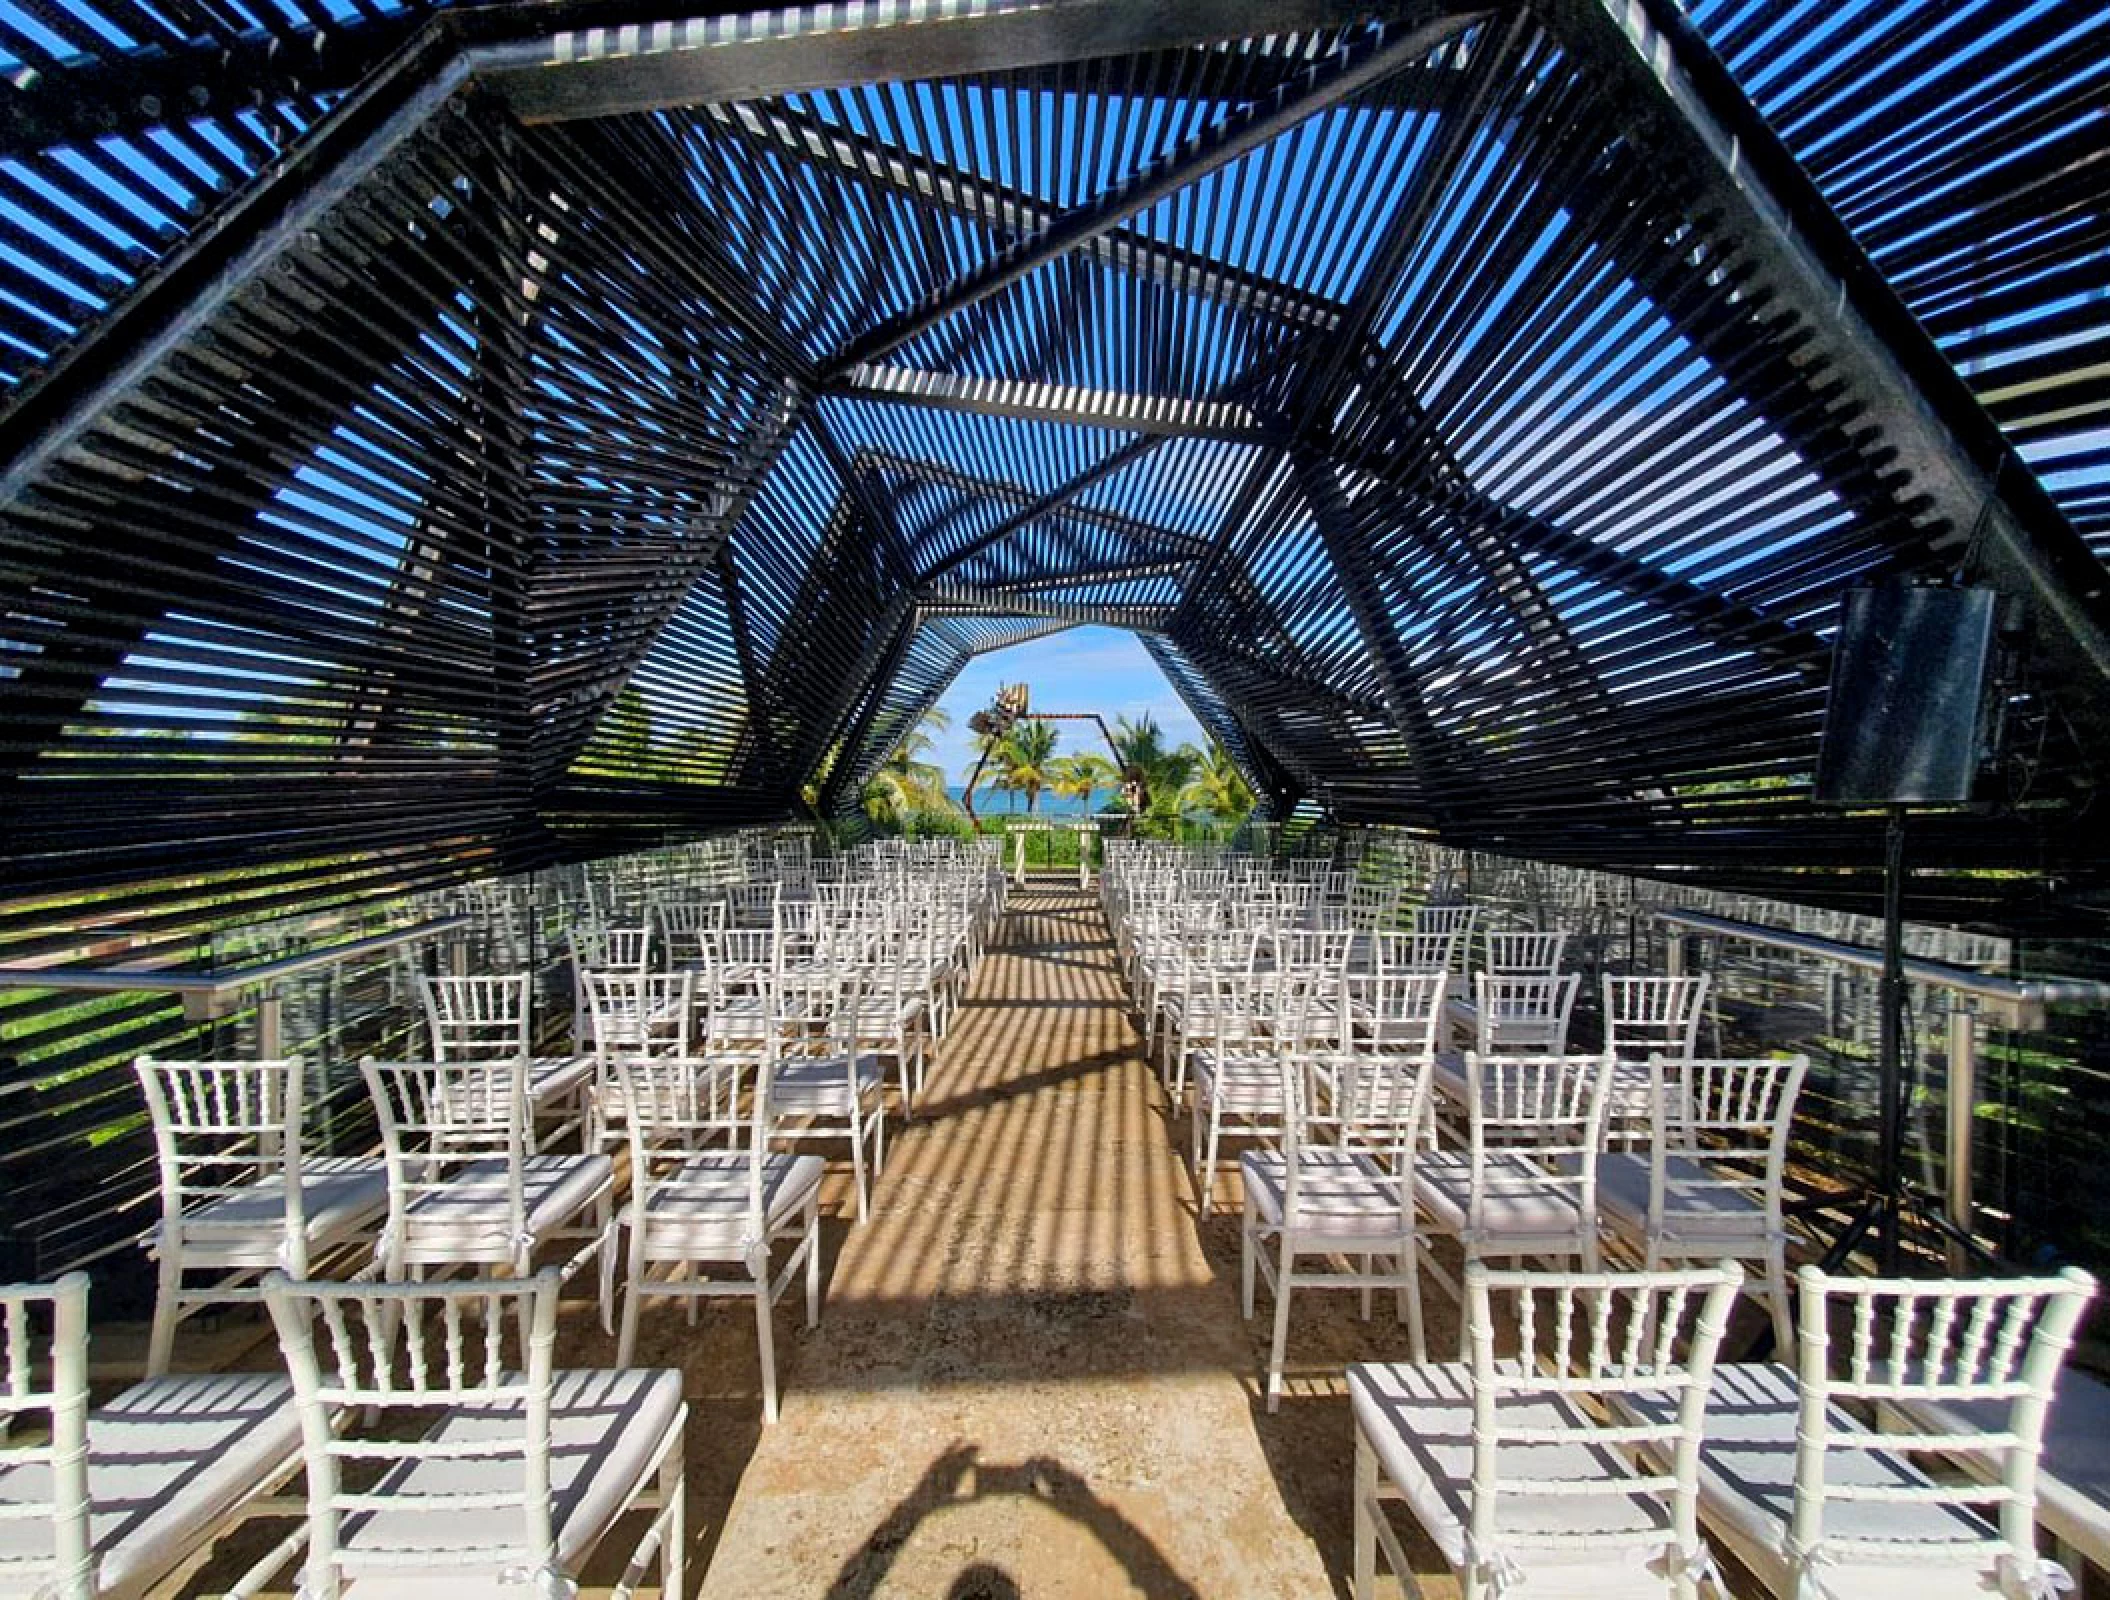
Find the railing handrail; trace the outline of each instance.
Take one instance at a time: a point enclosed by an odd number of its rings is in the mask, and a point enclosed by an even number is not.
[[[1908,980],[1952,990],[1994,1003],[2004,1012],[2007,1025],[2027,1032],[2041,1027],[2045,1009],[2055,1004],[2110,1006],[2110,983],[2065,977],[2019,980],[1992,975],[1922,957],[1908,956],[1904,964]],[[1881,972],[1882,951],[1778,927],[1672,908],[1655,908],[1651,914],[1660,922],[1692,931],[1787,950],[1866,970]]]
[[[0,967],[0,988],[43,988],[103,992],[160,992],[217,997],[471,926],[475,918],[457,914],[248,966],[193,972],[146,968]]]

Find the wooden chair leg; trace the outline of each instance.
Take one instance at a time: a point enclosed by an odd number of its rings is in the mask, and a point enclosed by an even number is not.
[[[180,1293],[182,1276],[179,1251],[164,1241],[159,1262],[158,1281],[145,1375],[151,1378],[168,1373],[172,1361],[174,1337],[180,1316]]]
[[[1283,1367],[1285,1358],[1295,1254],[1291,1236],[1286,1228],[1280,1235],[1280,1251],[1278,1272],[1275,1287],[1275,1302],[1268,1382],[1267,1411],[1272,1414],[1277,1410],[1281,1391]]]
[[[1372,1519],[1378,1514],[1376,1500],[1378,1490],[1376,1454],[1359,1426],[1357,1430],[1353,1493],[1354,1503],[1352,1591],[1354,1600],[1374,1600],[1376,1539]]]
[[[774,1424],[778,1419],[778,1401],[773,1330],[773,1307],[770,1289],[769,1259],[764,1255],[754,1269],[755,1273],[754,1295],[764,1416],[765,1423]]]
[[[806,1326],[810,1329],[818,1325],[820,1304],[820,1255],[818,1198],[816,1194],[807,1201],[805,1209],[805,1274]]]

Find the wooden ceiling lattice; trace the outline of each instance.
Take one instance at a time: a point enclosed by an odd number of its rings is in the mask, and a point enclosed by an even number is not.
[[[1838,594],[1886,575],[1987,582],[2017,597],[2031,630],[1995,809],[1921,831],[1952,909],[2005,918],[2100,879],[2107,854],[2087,820],[2108,712],[2110,218],[2102,202],[2110,19],[2084,0],[1835,8],[1792,0],[1138,6],[947,0],[669,18],[624,7],[55,3],[0,19],[0,382],[8,385],[0,503],[0,873],[33,894],[270,863],[290,871],[384,850],[417,880],[541,862],[855,803],[857,787],[974,653],[1084,622],[1132,628],[1273,809],[1414,826],[1457,844],[1851,900],[1877,853],[1873,829],[1807,803]]]

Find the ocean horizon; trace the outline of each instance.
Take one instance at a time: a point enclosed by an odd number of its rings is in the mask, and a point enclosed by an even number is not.
[[[1074,796],[1059,795],[1050,790],[1042,790],[1034,815],[1059,818],[1084,816],[1105,808],[1117,799],[1116,791],[1108,789],[1095,793],[1089,813],[1082,799]],[[1027,815],[1024,793],[992,789],[984,785],[977,788],[976,812],[984,818],[1006,815]],[[964,807],[964,785],[948,784],[946,791],[956,806]]]

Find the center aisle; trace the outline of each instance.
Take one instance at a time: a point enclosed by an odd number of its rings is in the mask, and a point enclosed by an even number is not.
[[[1076,889],[1019,892],[931,1077],[915,1124],[892,1145],[869,1225],[836,1233],[820,1328],[781,1338],[783,1420],[754,1441],[722,1528],[700,1530],[709,1555],[702,1593],[724,1597],[1297,1596],[1334,1591],[1310,1534],[1294,1520],[1255,1423],[1252,1349],[1239,1316],[1235,1287],[1198,1245],[1187,1182],[1163,1115],[1164,1096],[1128,1019],[1105,923],[1096,901]],[[1335,1470],[1345,1481],[1351,1456],[1343,1406]],[[788,1335],[794,1295],[778,1321]]]

